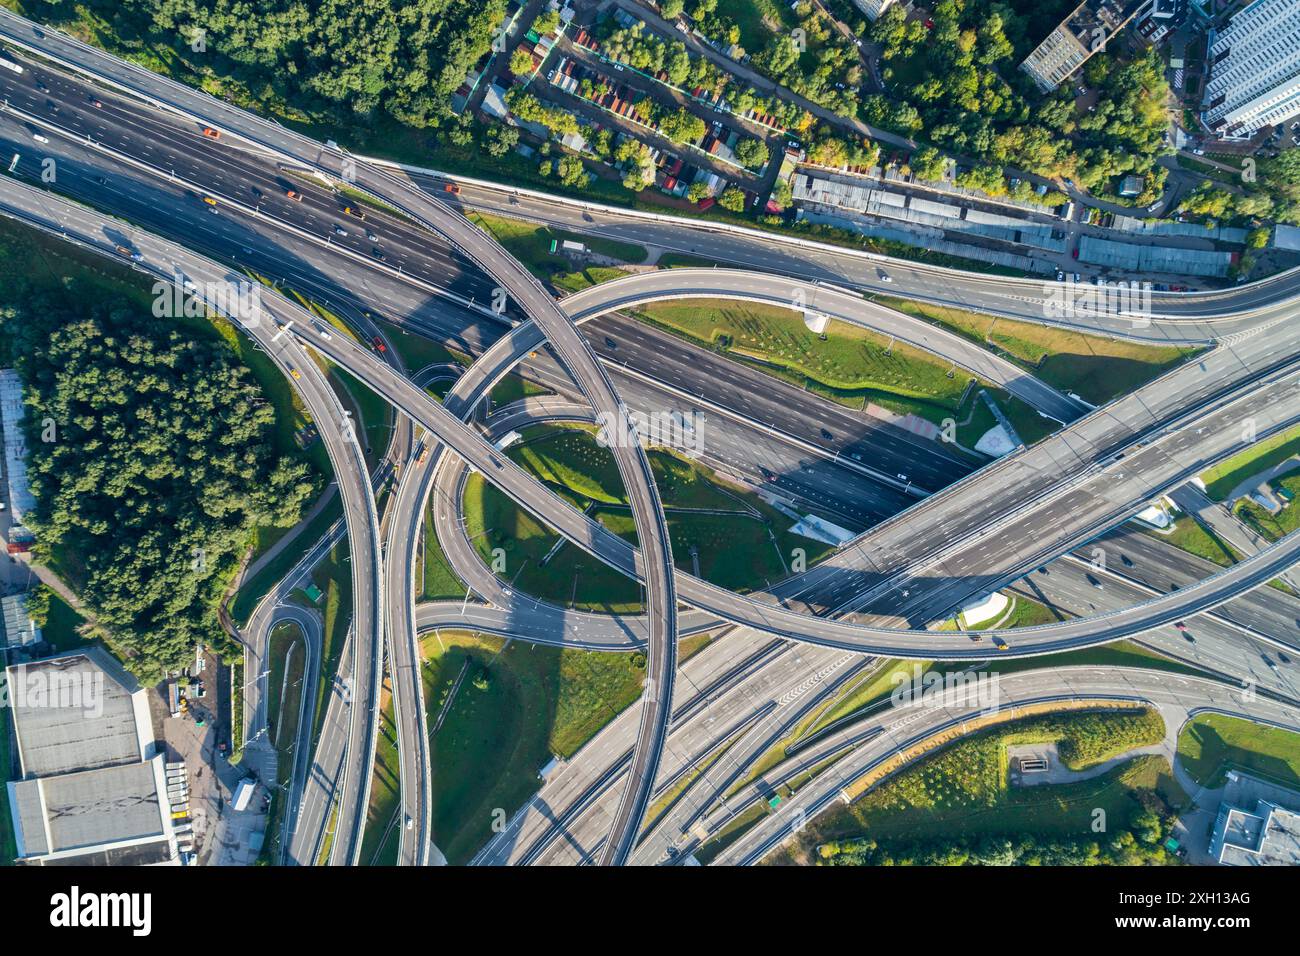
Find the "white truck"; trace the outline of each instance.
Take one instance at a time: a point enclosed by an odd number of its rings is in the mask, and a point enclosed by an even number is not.
[[[232,799],[232,808],[236,811],[243,811],[249,806],[256,784],[252,778],[245,778],[240,780],[235,789]]]

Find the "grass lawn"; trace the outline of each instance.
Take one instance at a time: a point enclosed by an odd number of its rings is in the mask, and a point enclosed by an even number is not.
[[[531,397],[552,394],[547,389],[523,377],[517,373],[512,372],[506,376],[491,389],[491,400],[493,408],[498,408],[526,398]]]
[[[463,599],[466,589],[454,571],[438,541],[434,528],[434,516],[431,495],[422,525],[423,547],[421,558],[423,567],[421,597],[426,600],[436,600]]]
[[[306,646],[301,630],[296,624],[286,623],[276,627],[271,634],[268,654],[271,672],[267,675],[267,711],[271,742],[277,753],[277,785],[281,788],[287,786],[292,777],[303,690],[302,684],[306,663]],[[283,788],[273,793],[266,840],[262,855],[270,861],[278,852],[281,823],[284,811]]]
[[[571,264],[570,257],[549,251],[553,242],[561,243],[567,240],[584,243],[593,253],[631,264],[639,264],[648,257],[648,250],[637,244],[558,230],[528,222],[480,212],[470,212],[468,218],[496,239],[503,247],[541,278],[549,278],[556,273],[568,273]]]
[[[317,565],[312,575],[313,581],[323,593],[318,604],[312,605],[302,592],[294,592],[303,604],[321,609],[324,618],[322,658],[312,737],[313,748],[318,739],[325,715],[325,699],[337,669],[338,663],[351,621],[353,604],[351,566],[349,558],[348,541],[346,536],[334,546],[324,560]]]
[[[246,622],[260,600],[301,558],[308,548],[317,542],[336,520],[343,516],[341,503],[336,493],[333,500],[326,506],[299,532],[298,539],[293,545],[287,546],[272,560],[254,576],[243,583],[230,605],[230,613],[235,620],[242,624]]]
[[[331,366],[329,372],[329,381],[345,408],[351,411],[358,426],[358,438],[362,439],[363,449],[368,468],[373,471],[386,453],[394,423],[394,412],[390,405],[343,368]]]
[[[763,50],[771,38],[779,33],[785,33],[799,24],[787,5],[776,0],[720,0],[716,9],[717,14],[731,19],[739,28],[741,45],[748,52],[757,54]]]
[[[1057,667],[1085,666],[1106,667],[1140,667],[1176,673],[1205,676],[1202,671],[1165,657],[1150,649],[1130,641],[1124,640],[1101,646],[1037,657],[1000,660],[985,666],[1002,674],[1008,674],[1018,671]]]
[[[1231,769],[1240,769],[1290,788],[1300,787],[1300,734],[1240,719],[1217,714],[1204,714],[1189,721],[1179,734],[1177,752],[1183,767],[1196,782],[1215,789],[1224,783],[1226,772]]]
[[[930,354],[851,324],[831,321],[824,339],[809,330],[798,313],[771,305],[708,300],[685,302],[661,302],[634,313],[642,320],[846,407],[863,409],[869,401],[898,414],[914,414],[940,426],[947,418],[956,420],[958,442],[969,447],[998,422],[971,386],[978,381],[958,368],[949,378],[949,365]],[[1007,392],[985,385],[1027,444],[1032,444],[1059,427]]]
[[[393,324],[382,320],[376,320],[376,324],[381,328],[406,366],[408,373],[413,374],[430,365],[446,363],[459,363],[458,358],[441,344],[421,335],[405,331]]]
[[[1111,819],[1124,822],[1138,808],[1132,792],[1140,787],[1160,790],[1171,805],[1180,805],[1185,799],[1163,757],[1138,757],[1094,779],[1070,784],[1011,789],[1008,784],[1006,749],[1008,745],[1044,741],[1058,741],[1063,758],[1073,750],[1078,767],[1090,766],[1140,746],[1158,742],[1163,734],[1163,722],[1157,712],[1135,708],[1130,711],[1059,714],[1020,719],[1007,726],[979,732],[921,760],[815,826],[818,841],[867,833],[876,838],[901,837],[916,839],[944,834],[1001,835],[1028,833],[1070,836],[1089,832],[1094,808],[1104,808]]]
[[[627,270],[612,267],[592,266],[576,272],[562,273],[551,276],[551,282],[554,287],[562,292],[574,292],[633,274]]]
[[[747,590],[787,576],[786,557],[799,546],[813,562],[826,552],[826,546],[789,533],[790,520],[752,494],[725,486],[707,469],[659,449],[651,449],[649,457],[664,504],[671,509],[718,509],[748,513],[726,515],[669,511],[668,522],[677,567],[690,571],[698,558],[702,577],[732,590]],[[641,608],[641,586],[566,542],[546,564],[542,563],[560,537],[473,473],[465,485],[465,512],[468,531],[486,562],[505,562],[497,573],[527,593],[584,609],[629,612]],[[629,541],[636,541],[635,528],[611,453],[597,444],[588,430],[579,427],[539,426],[528,429],[508,454],[580,509],[589,509],[592,516]]]
[[[360,859],[362,865],[396,866],[400,842],[401,822],[394,819],[400,811],[400,766],[390,678],[385,674],[381,700],[381,711],[370,797]]]
[[[94,643],[85,639],[78,630],[85,622],[85,618],[69,605],[55,592],[51,592],[49,610],[46,621],[41,628],[42,638],[56,651],[61,652]]]
[[[947,368],[925,352],[895,343],[890,351],[888,339],[854,325],[831,321],[824,340],[807,328],[798,312],[769,305],[711,300],[687,302],[666,301],[646,307],[641,313],[658,325],[706,345],[806,377],[835,390],[875,398],[910,398],[939,404],[954,412],[970,378],[963,371],[948,379]]]
[[[568,757],[641,694],[644,661],[637,655],[604,653],[527,645],[449,630],[425,637],[423,647],[427,663],[424,675],[431,730],[436,723],[452,687],[468,660],[469,669],[439,729],[431,737],[434,796],[434,840],[452,864],[465,863],[491,834],[495,812],[499,809],[507,818],[541,786],[537,773],[555,755]]]
[[[1278,500],[1289,501],[1277,514],[1270,513],[1252,499],[1240,499],[1234,507],[1234,512],[1245,522],[1270,541],[1275,541],[1300,527],[1300,507],[1295,504],[1295,499],[1300,493],[1300,462],[1296,469],[1273,480],[1270,484]]]
[[[1224,567],[1230,566],[1239,560],[1239,555],[1225,542],[1201,526],[1193,516],[1183,515],[1174,522],[1173,530],[1170,534],[1161,533],[1145,525],[1139,525],[1143,532],[1159,540],[1164,541],[1192,554]]]
[[[992,347],[1056,388],[1074,392],[1093,404],[1101,404],[1133,390],[1183,362],[1198,350],[1163,346],[1155,346],[1085,334],[1057,327],[992,317],[964,310],[889,298],[880,298],[881,302],[904,313],[946,326],[972,340]]]
[[[1300,425],[1253,444],[1248,448],[1202,473],[1201,478],[1205,482],[1207,495],[1218,501],[1223,501],[1237,485],[1254,475],[1277,465],[1293,455],[1300,453]]]

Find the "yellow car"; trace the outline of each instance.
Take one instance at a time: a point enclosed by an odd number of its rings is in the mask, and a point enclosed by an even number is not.
[[[203,202],[211,206],[216,206],[217,202],[213,197],[203,197]]]
[[[296,379],[300,379],[301,375],[299,371],[294,367],[290,367],[289,370],[292,377]]]

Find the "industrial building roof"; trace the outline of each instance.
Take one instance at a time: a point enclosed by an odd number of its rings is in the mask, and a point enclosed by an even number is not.
[[[170,832],[170,811],[163,784],[162,756],[150,761],[13,782],[8,785],[14,813],[20,859],[107,849],[169,839]]]
[[[145,694],[127,672],[102,649],[91,648],[8,668],[6,673],[23,777],[46,776],[141,761],[154,737]]]

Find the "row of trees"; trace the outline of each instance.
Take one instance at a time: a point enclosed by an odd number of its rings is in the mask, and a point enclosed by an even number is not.
[[[505,0],[464,3],[457,0],[320,0],[309,4],[291,0],[114,0],[90,4],[120,38],[142,37],[171,48],[204,76],[233,76],[258,100],[279,99],[313,118],[367,126],[381,111],[415,127],[437,126],[451,120],[450,98],[472,65],[488,53],[495,29],[505,16]],[[53,4],[55,18],[64,4]]]
[[[1260,160],[1257,166],[1245,168],[1241,181],[1231,185],[1210,180],[1203,181],[1180,205],[1179,210],[1188,215],[1205,218],[1214,222],[1225,221],[1250,222],[1267,219],[1290,223],[1300,223],[1300,157],[1295,150],[1281,152],[1277,158]]]
[[[919,136],[943,150],[973,157],[991,165],[1015,167],[1043,175],[1072,177],[1091,190],[1103,191],[1119,175],[1133,173],[1146,178],[1146,192],[1137,202],[1152,202],[1163,185],[1164,170],[1154,164],[1163,149],[1168,91],[1159,57],[1152,50],[1124,64],[1101,52],[1086,64],[1083,79],[1099,93],[1094,111],[1079,114],[1069,84],[1044,98],[1016,66],[1026,47],[1024,19],[1007,4],[993,0],[939,0],[932,13],[934,28],[929,30],[895,6],[873,24],[868,35],[882,47],[885,80],[891,82],[892,94],[865,97],[862,116],[867,122],[910,136]]]
[[[194,645],[201,642],[229,652],[216,612],[218,601],[256,527],[295,525],[320,484],[304,462],[277,455],[272,443],[273,410],[230,348],[217,338],[199,340],[122,299],[104,301],[95,289],[74,286],[59,296],[46,291],[29,292],[0,311],[0,336],[9,340],[11,356],[25,386],[29,477],[38,508],[28,519],[38,538],[36,557],[71,567],[82,597],[131,668],[148,681],[192,659]]]
[[[1100,839],[1093,835],[1073,837],[1021,834],[975,838],[960,836],[950,838],[883,841],[865,839],[828,842],[817,847],[818,864],[837,866],[1083,866],[1112,865],[1117,866],[1172,865],[1177,859],[1160,845],[1173,822],[1152,807],[1138,807],[1127,827],[1108,838]]]

